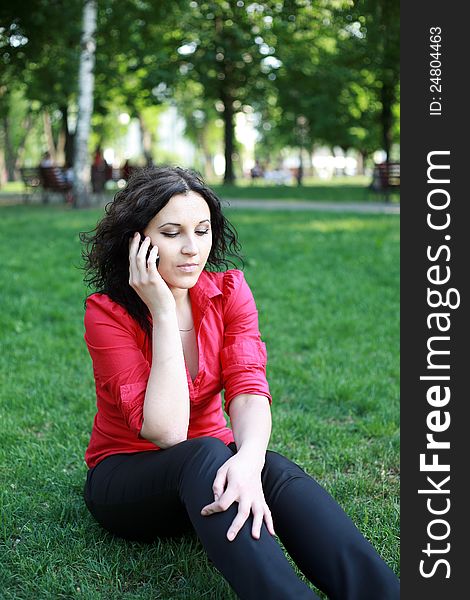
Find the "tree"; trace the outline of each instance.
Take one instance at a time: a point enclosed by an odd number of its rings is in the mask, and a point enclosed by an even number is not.
[[[332,67],[337,51],[337,34],[333,17],[333,5],[343,5],[344,2],[313,2],[292,2],[285,19],[278,19],[274,22],[273,31],[276,42],[276,57],[280,63],[280,67],[272,78],[274,91],[269,95],[267,103],[258,107],[262,115],[261,126],[262,144],[273,138],[282,146],[297,148],[299,157],[298,184],[302,183],[304,150],[311,152],[314,144],[335,138],[337,144],[349,145],[349,137],[344,124],[344,112],[339,109],[338,97],[340,73]]]
[[[58,145],[60,154],[71,147],[70,132],[68,126],[68,107],[76,92],[77,79],[70,75],[78,70],[78,58],[76,50],[80,39],[80,20],[81,2],[77,0],[49,2],[48,0],[28,0],[19,3],[12,0],[3,0],[0,10],[0,21],[3,27],[0,33],[0,41],[4,94],[8,95],[11,91],[19,88],[24,90],[25,97],[32,103],[38,103],[45,117],[44,122],[47,127],[51,124],[54,140],[51,150],[54,154]],[[61,120],[48,118],[57,111],[61,114]]]
[[[180,0],[170,3],[154,2],[150,0],[100,0],[100,10],[98,16],[95,91],[95,124],[98,137],[105,136],[106,115],[119,109],[128,113],[139,122],[144,153],[147,162],[154,160],[152,148],[154,140],[154,127],[157,112],[156,107],[166,102],[170,97],[176,82],[176,67],[172,58],[176,53],[175,33],[178,29],[177,9],[179,4],[188,4]]]
[[[374,72],[379,83],[378,95],[381,107],[380,114],[380,121],[382,137],[382,144],[388,163],[393,138],[395,122],[394,107],[399,101],[399,82],[400,48],[399,38],[400,24],[400,9],[398,0],[360,0],[355,7],[364,17],[365,43],[364,48],[365,54],[371,62],[371,67]]]
[[[78,114],[75,141],[74,172],[74,183],[73,187],[74,197],[74,205],[80,207],[88,204],[90,175],[90,163],[88,149],[88,143],[93,105],[94,73],[96,43],[95,39],[97,12],[97,5],[96,0],[84,0],[83,13],[83,30],[81,42],[80,67],[79,74]]]
[[[50,116],[51,128],[47,137],[52,141],[52,154],[65,152],[65,163],[73,164],[73,134],[68,125],[77,111],[78,73],[83,0],[29,0],[19,3],[15,0],[3,0],[0,9],[0,19],[4,28],[0,30],[0,45],[4,79],[0,93],[0,97],[6,98],[8,90],[24,86],[26,97],[32,102],[38,102],[42,112]],[[172,3],[156,3],[149,0],[98,0],[99,6],[97,28],[96,78],[94,105],[96,114],[103,117],[117,104],[139,118],[143,108],[161,102],[152,92],[163,81],[174,83],[174,74],[160,68],[161,63],[168,65],[167,55],[161,55],[169,49],[162,43],[163,31],[171,32],[176,25],[171,18],[173,5],[178,5],[178,0]],[[60,125],[56,117],[57,113],[61,115]],[[97,118],[98,129],[103,120]]]
[[[212,101],[205,98],[203,89],[200,83],[193,81],[187,81],[186,85],[179,85],[175,91],[174,100],[176,105],[185,122],[185,135],[194,145],[196,149],[196,162],[195,167],[204,173],[205,177],[212,179],[214,177],[213,160],[215,155],[222,145],[223,141],[220,128],[217,120],[219,116]]]
[[[16,89],[10,88],[1,99],[0,104],[0,148],[3,156],[0,160],[3,164],[7,177],[9,181],[16,179],[19,169],[23,162],[29,136],[31,132],[36,131],[40,121],[37,108],[32,106],[24,97],[24,91],[20,88]]]
[[[271,94],[272,101],[261,107],[263,144],[273,137],[288,146],[311,148],[317,143],[357,149],[364,157],[382,146],[389,154],[391,141],[397,134],[396,109],[398,98],[398,21],[396,10],[397,3],[391,0],[353,2],[346,1],[305,3],[285,20],[276,21],[274,31],[278,40],[276,54],[282,64],[274,81],[275,93]]]
[[[235,147],[235,115],[246,104],[251,104],[264,96],[269,85],[269,76],[278,65],[274,57],[274,47],[267,42],[274,17],[280,18],[284,9],[284,2],[249,3],[239,0],[204,0],[189,3],[190,9],[181,14],[179,28],[175,35],[179,40],[177,61],[180,85],[184,85],[185,79],[190,78],[200,83],[205,99],[211,101],[219,112],[224,124],[225,183],[232,183],[235,179],[234,163]]]

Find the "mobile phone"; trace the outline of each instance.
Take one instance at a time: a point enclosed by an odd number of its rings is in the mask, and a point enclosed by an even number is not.
[[[147,262],[151,251],[153,247],[151,243],[147,252],[146,259]],[[145,237],[142,233],[140,233],[141,237],[140,242],[141,245],[145,238]],[[156,266],[158,269],[159,263],[159,257],[157,257],[156,262]]]

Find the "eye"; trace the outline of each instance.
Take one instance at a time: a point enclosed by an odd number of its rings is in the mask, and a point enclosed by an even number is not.
[[[173,233],[166,232],[162,232],[160,233],[166,237],[168,237],[173,238],[177,236],[179,232]],[[201,231],[194,232],[200,236],[208,234],[210,230],[208,228],[207,230]]]

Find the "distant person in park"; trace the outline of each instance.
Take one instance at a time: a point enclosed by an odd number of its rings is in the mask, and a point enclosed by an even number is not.
[[[98,146],[95,151],[91,170],[91,174],[92,188],[94,193],[100,193],[104,190],[108,175],[108,164],[103,155],[102,150],[100,146]]]
[[[62,189],[66,190],[70,188],[72,184],[72,181],[69,177],[69,171],[68,167],[61,167],[55,164],[49,151],[45,151],[42,156],[41,160],[39,164],[39,169],[44,187],[56,189],[58,186]]]
[[[259,160],[256,160],[254,165],[251,170],[251,174],[252,180],[259,178],[261,178],[264,176],[264,172]]]
[[[65,169],[65,177],[67,182],[72,185],[74,180],[74,175],[73,166],[70,162],[66,162]]]
[[[85,458],[89,468],[84,493],[87,507],[100,526],[122,538],[144,542],[195,531],[209,558],[241,599],[292,600],[319,598],[296,574],[279,544],[278,538],[306,577],[332,599],[380,600],[399,599],[399,580],[329,494],[297,464],[267,448],[271,431],[270,405],[272,400],[266,376],[267,352],[259,332],[257,306],[242,270],[227,268],[228,256],[239,258],[237,233],[222,212],[219,198],[194,172],[179,168],[155,168],[139,170],[108,206],[105,215],[93,231],[83,234],[86,281],[96,290],[86,300],[85,338],[93,363],[98,408]],[[227,427],[222,408],[230,417],[231,427]]]
[[[50,167],[54,166],[54,163],[52,159],[51,155],[49,151],[45,151],[42,156],[39,165],[41,167]]]
[[[130,177],[132,171],[132,167],[129,159],[126,159],[126,160],[122,168],[122,176],[125,181],[127,181]]]

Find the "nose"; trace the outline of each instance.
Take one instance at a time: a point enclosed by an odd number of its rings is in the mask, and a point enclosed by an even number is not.
[[[186,255],[195,256],[198,252],[198,247],[196,243],[196,241],[192,236],[188,236],[186,239],[184,244],[182,248],[182,253]]]

